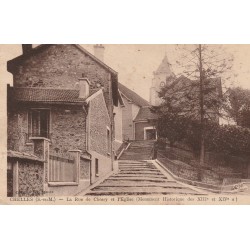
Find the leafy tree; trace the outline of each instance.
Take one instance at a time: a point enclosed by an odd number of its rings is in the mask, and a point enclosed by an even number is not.
[[[225,105],[225,109],[229,117],[238,125],[250,128],[250,90],[248,90],[238,87],[234,88],[230,88],[228,91],[227,96],[227,104]]]
[[[161,138],[166,138],[168,139],[170,143],[170,147],[174,146],[175,143],[178,142],[182,141],[186,136],[186,129],[188,125],[189,121],[186,117],[179,115],[179,108],[175,108],[171,106],[169,102],[166,105],[158,107],[153,107],[153,112],[154,112],[158,113],[159,117],[157,121],[156,126],[158,132],[158,136]]]
[[[171,113],[171,108],[164,109],[165,106],[170,106],[179,111],[174,113],[179,116],[184,117],[190,121],[189,126],[189,130],[188,136],[194,138],[193,145],[196,144],[200,151],[200,162],[202,166],[204,163],[205,143],[206,125],[209,120],[218,122],[221,109],[224,101],[222,88],[221,77],[225,72],[230,70],[232,66],[232,57],[225,56],[225,54],[220,46],[206,45],[184,45],[181,49],[182,53],[181,58],[177,63],[182,69],[182,75],[173,81],[170,85],[165,87],[160,91],[159,95],[164,101],[159,109],[160,109],[167,118]],[[192,125],[196,127],[197,133],[192,129]],[[176,127],[176,130],[181,130],[174,125],[174,122],[172,128]],[[193,140],[189,140],[190,143]],[[193,137],[191,136],[193,132]]]

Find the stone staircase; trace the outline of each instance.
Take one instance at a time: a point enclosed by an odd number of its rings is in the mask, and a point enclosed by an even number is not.
[[[95,196],[133,195],[166,195],[170,194],[189,195],[194,195],[198,193],[192,189],[185,186],[168,177],[161,171],[151,162],[143,161],[131,161],[123,160],[119,162],[119,171],[115,173],[98,185],[92,188],[86,195]]]
[[[123,153],[120,157],[119,160],[150,160],[152,157],[152,151],[154,144],[155,141],[151,140],[145,140],[141,141],[131,141],[129,147]]]

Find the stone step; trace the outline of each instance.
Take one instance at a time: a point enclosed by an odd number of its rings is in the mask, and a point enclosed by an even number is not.
[[[162,178],[158,177],[159,178],[144,176],[124,176],[120,177],[116,176],[112,176],[108,178],[108,180],[127,181],[143,181],[155,182],[155,183],[160,182],[164,182],[168,179],[165,177],[160,177]]]
[[[152,171],[154,172],[146,171],[134,172],[130,171],[122,172],[121,171],[114,175],[115,176],[125,176],[129,175],[130,177],[130,175],[139,176],[143,175],[146,176],[165,176],[160,172],[156,172]]]
[[[161,195],[175,195],[173,194],[182,195],[201,195],[198,193],[192,192],[192,190],[182,190],[177,192],[172,189],[168,190],[165,190],[161,192],[157,191],[154,192],[150,191],[149,192],[145,191],[138,191],[140,190],[134,191],[112,191],[93,191],[85,195],[90,196],[139,196],[148,195],[146,196],[154,195],[152,196]]]
[[[132,169],[128,170],[120,170],[119,173],[121,174],[125,174],[129,173],[134,174],[143,173],[141,172],[150,174],[155,173],[153,174],[162,173],[158,170],[150,169],[140,170],[142,169],[137,170],[139,169]]]
[[[159,183],[155,183],[144,181],[144,182],[126,181],[118,181],[120,182],[114,181],[108,181],[108,180],[97,186],[100,187],[162,187],[179,188],[184,188],[183,186],[175,182],[169,182]]]
[[[98,186],[91,191],[96,192],[98,191],[103,192],[141,192],[154,193],[173,192],[178,191],[178,192],[191,194],[195,193],[194,191],[186,189],[187,188],[181,188],[163,187],[100,187]]]
[[[150,167],[119,167],[119,170],[126,171],[127,170],[128,171],[133,170],[131,171],[135,171],[150,170],[155,170],[156,172],[157,169]]]

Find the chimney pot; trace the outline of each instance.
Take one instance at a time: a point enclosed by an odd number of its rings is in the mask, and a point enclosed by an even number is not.
[[[90,84],[88,79],[86,78],[79,78],[79,98],[83,98],[84,99],[88,97],[89,95],[89,88]]]
[[[95,58],[96,56],[99,60],[104,61],[104,53],[105,47],[101,44],[98,44],[94,45],[94,52]]]
[[[32,44],[22,44],[22,50],[24,55],[29,53],[32,49]]]

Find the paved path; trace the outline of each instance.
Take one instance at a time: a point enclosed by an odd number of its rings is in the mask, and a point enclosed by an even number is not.
[[[98,185],[92,188],[86,195],[101,196],[108,195],[106,196],[115,195],[166,195],[170,194],[189,195],[202,194],[184,184],[180,184],[174,180],[162,170],[155,165],[151,162],[143,161],[124,161],[119,161],[119,172],[115,173]]]

